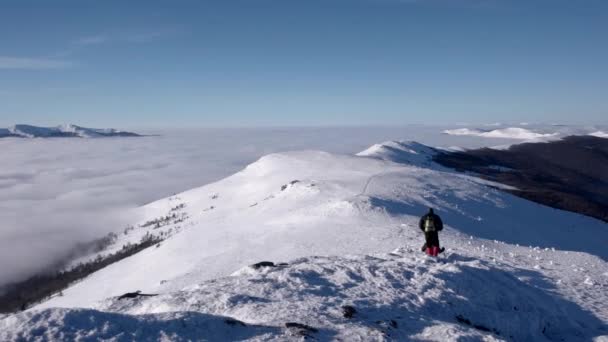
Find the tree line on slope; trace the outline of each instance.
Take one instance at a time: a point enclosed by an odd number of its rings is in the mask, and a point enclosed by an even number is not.
[[[127,243],[119,251],[103,256],[99,255],[94,259],[88,262],[81,263],[67,270],[59,271],[47,274],[41,274],[33,276],[25,280],[6,287],[4,292],[0,296],[0,313],[9,313],[26,309],[30,306],[50,298],[54,295],[62,295],[62,291],[79,280],[111,264],[133,255],[151,246],[159,244],[163,239],[157,236],[148,233],[137,243]],[[107,244],[110,238],[106,237],[99,240],[98,243]],[[103,248],[98,246],[96,249],[102,250]]]

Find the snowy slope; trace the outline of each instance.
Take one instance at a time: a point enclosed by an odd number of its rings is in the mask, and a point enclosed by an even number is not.
[[[139,241],[145,234],[169,236],[165,241],[97,272],[26,313],[5,318],[0,323],[7,338],[42,330],[52,334],[47,325],[56,324],[57,333],[85,334],[93,329],[90,325],[79,326],[77,322],[92,318],[106,321],[110,332],[96,331],[105,339],[125,325],[144,324],[154,340],[163,332],[186,333],[175,326],[184,314],[198,313],[187,319],[224,329],[224,316],[234,317],[249,324],[238,328],[244,338],[281,339],[292,335],[294,328],[284,328],[284,323],[293,320],[315,326],[321,338],[368,339],[456,339],[461,337],[516,340],[583,340],[608,334],[605,328],[608,321],[608,249],[608,229],[604,223],[581,215],[551,209],[513,196],[500,190],[504,186],[439,168],[430,161],[433,149],[411,142],[390,142],[374,146],[356,156],[307,151],[267,155],[230,178],[143,206],[133,229],[127,229],[105,253],[117,250],[126,243]],[[435,208],[447,225],[440,239],[448,249],[447,263],[436,263],[420,255],[422,240],[416,222],[429,205]],[[257,271],[242,267],[264,260],[290,262],[290,266]],[[161,294],[157,297],[122,301],[106,299],[137,290]],[[339,317],[340,304],[357,306],[362,316],[351,322]],[[46,309],[55,307],[82,307],[94,310]]]
[[[402,341],[411,340],[442,341],[473,340],[498,341],[605,341],[608,333],[605,316],[596,316],[605,306],[607,281],[594,285],[583,281],[577,291],[595,295],[588,303],[594,311],[590,311],[555,293],[556,284],[545,276],[560,268],[559,263],[594,259],[579,255],[561,261],[557,252],[528,251],[544,267],[532,270],[518,267],[521,262],[517,255],[493,250],[456,248],[438,261],[422,256],[417,250],[401,248],[392,252],[370,256],[314,257],[302,258],[277,267],[244,268],[227,277],[191,285],[180,290],[151,297],[132,299],[109,298],[97,304],[95,309],[60,309],[32,310],[0,320],[0,340],[32,339],[42,336],[48,340],[100,339],[185,341],[190,340],[226,341],[239,340],[299,340],[311,336],[314,340],[365,341]],[[568,280],[580,281],[581,274]],[[589,291],[594,286],[601,289]]]
[[[137,134],[129,132],[121,131],[114,129],[100,129],[80,127],[80,126],[69,124],[52,127],[41,127],[21,124],[11,126],[7,129],[0,129],[0,137],[9,136],[31,138],[66,137],[80,137],[84,138],[118,136],[137,136]]]

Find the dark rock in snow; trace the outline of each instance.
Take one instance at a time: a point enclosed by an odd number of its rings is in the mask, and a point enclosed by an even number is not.
[[[272,262],[268,261],[263,261],[250,265],[253,269],[259,269],[263,267],[284,267],[289,265],[286,263],[280,263],[276,264]]]
[[[343,306],[342,307],[342,311],[344,319],[345,318],[353,318],[356,313],[357,313],[356,309],[353,306],[347,305]]]
[[[146,297],[153,296],[157,296],[157,294],[146,294],[140,293],[142,292],[138,290],[138,291],[127,293],[124,294],[118,297],[119,301],[120,300],[127,298]]]
[[[285,327],[291,330],[294,334],[306,337],[310,337],[310,334],[319,332],[317,328],[312,327],[305,324],[294,322],[287,322],[286,324],[285,322]]]
[[[232,326],[236,326],[237,325],[241,326],[245,326],[247,325],[243,322],[235,319],[229,318],[228,318],[224,320],[225,323]]]
[[[290,186],[300,182],[299,180],[294,180],[289,183],[281,186],[281,191],[284,191],[285,190]]]
[[[486,332],[492,332],[496,334],[496,335],[500,335],[499,331],[495,329],[491,329],[487,327],[480,324],[476,324],[472,322],[468,319],[464,317],[461,315],[456,315],[456,320],[460,323],[470,326],[478,330]]]
[[[275,265],[273,262],[267,261],[263,261],[254,264],[249,267],[251,267],[256,270],[259,269],[263,267],[275,267]]]

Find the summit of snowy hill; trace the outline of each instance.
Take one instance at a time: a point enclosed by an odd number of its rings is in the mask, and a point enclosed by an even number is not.
[[[356,154],[359,156],[375,158],[400,163],[429,167],[433,165],[432,158],[437,153],[436,149],[419,143],[414,141],[388,141],[380,144],[376,144],[365,150]]]
[[[516,340],[584,340],[591,336],[606,335],[608,272],[607,228],[604,222],[573,213],[552,209],[506,193],[507,186],[428,164],[435,149],[411,142],[391,142],[374,146],[356,156],[313,151],[298,151],[267,155],[228,178],[142,206],[133,219],[133,225],[113,237],[104,249],[77,261],[100,260],[132,248],[142,241],[153,241],[151,246],[87,276],[23,314],[7,316],[0,323],[9,337],[43,331],[51,337],[69,330],[72,337],[84,336],[94,328],[81,322],[93,319],[107,322],[107,335],[91,335],[107,339],[120,326],[129,334],[143,333],[132,326],[142,323],[151,334],[181,334],[180,321],[211,326],[224,332],[223,317],[238,319],[239,338],[280,339],[296,331],[326,339],[333,338],[446,340],[463,337]],[[423,256],[420,250],[423,238],[418,226],[419,217],[432,206],[446,223],[439,240],[448,250],[438,263]],[[339,312],[342,305],[352,305],[360,314],[354,321],[341,321]],[[136,291],[159,296],[120,300],[111,298]],[[269,260],[280,267],[254,270],[242,267]],[[284,327],[289,321],[309,325],[313,330],[296,326]],[[66,310],[55,307],[91,309]]]
[[[65,137],[79,137],[83,138],[104,137],[112,137],[116,136],[125,137],[129,137],[138,136],[138,134],[130,132],[122,131],[110,128],[103,129],[89,128],[79,126],[71,124],[60,125],[55,127],[44,127],[22,124],[17,124],[5,129],[0,129],[0,137],[11,137],[34,138]]]

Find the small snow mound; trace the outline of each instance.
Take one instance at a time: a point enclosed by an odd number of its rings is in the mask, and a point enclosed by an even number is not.
[[[557,133],[540,133],[532,131],[528,129],[517,127],[507,127],[509,128],[504,128],[492,130],[483,130],[464,128],[445,130],[442,133],[450,135],[475,136],[490,138],[501,138],[510,139],[527,140],[552,137],[557,135]]]

